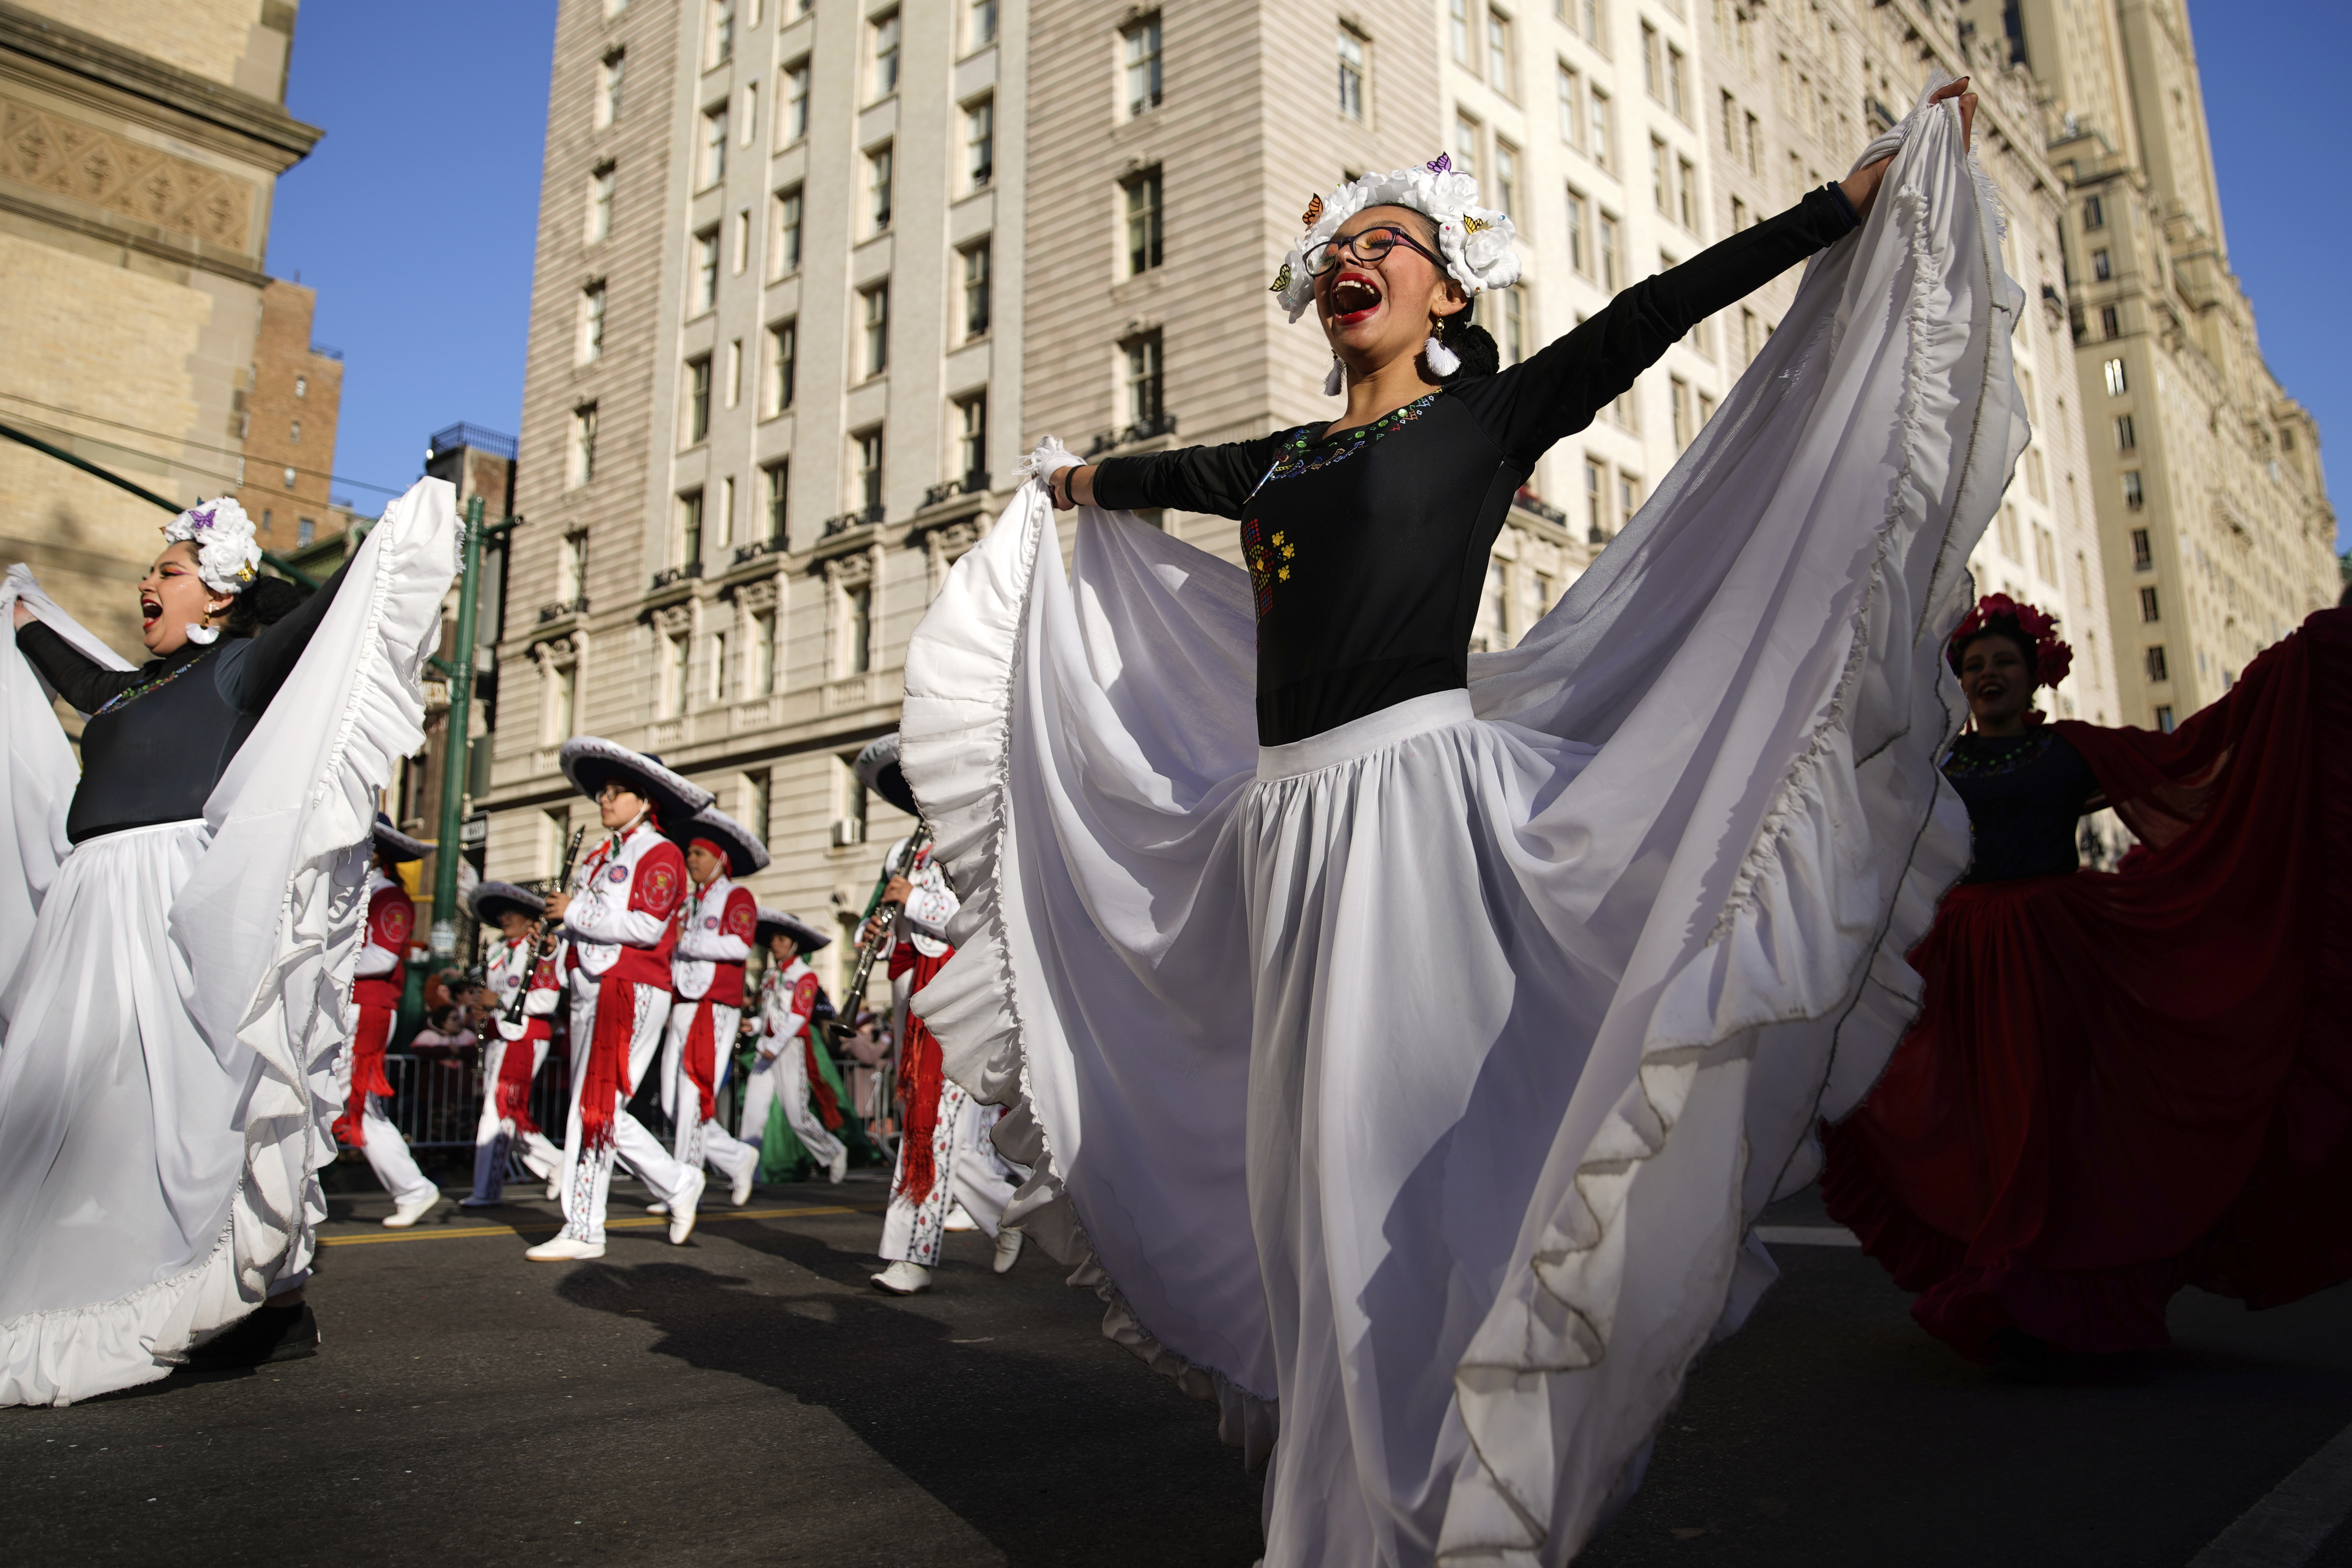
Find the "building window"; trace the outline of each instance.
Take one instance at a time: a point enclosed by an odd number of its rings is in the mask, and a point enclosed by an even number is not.
[[[1586,198],[1571,186],[1566,192],[1568,253],[1570,265],[1577,273],[1589,278],[1592,275]]]
[[[2033,526],[2036,568],[2043,581],[2054,586],[2060,586],[2059,565],[2055,537],[2048,528],[2038,523]]]
[[[1686,107],[1685,87],[1687,75],[1685,58],[1681,50],[1669,44],[1666,48],[1666,103],[1675,114],[1687,122],[1689,116]]]
[[[2023,551],[2014,505],[2004,504],[1997,516],[1996,530],[2001,552],[2010,559],[2022,563]]]
[[[307,376],[298,375],[295,381],[294,392],[298,399],[307,398]],[[2282,433],[2285,450],[2293,451],[2293,441],[2291,433]]]
[[[887,230],[891,224],[894,174],[893,147],[889,142],[867,153],[868,216],[871,231],[877,234]]]
[[[742,111],[739,119],[738,145],[748,148],[754,143],[758,118],[759,85],[756,79],[744,84],[742,97]]]
[[[709,0],[710,19],[709,58],[712,67],[727,64],[733,57],[736,15],[736,0]]]
[[[1125,184],[1128,262],[1130,277],[1157,268],[1162,264],[1162,182],[1160,170],[1155,167],[1130,178]]]
[[[719,499],[710,530],[711,542],[722,550],[735,542],[734,526],[736,486],[733,477],[722,477],[719,483]]]
[[[969,188],[976,191],[987,187],[993,179],[993,98],[984,98],[965,109],[966,174]]]
[[[714,632],[710,640],[709,681],[707,700],[714,704],[727,700],[726,677],[730,659],[732,637],[729,629],[722,627]]]
[[[1678,452],[1687,447],[1694,433],[1690,384],[1681,377],[1673,375],[1670,379],[1670,405],[1673,440]]]
[[[601,66],[595,124],[600,128],[607,127],[616,122],[622,116],[624,82],[625,71],[625,51],[617,49],[604,57]]]
[[[772,369],[769,414],[781,413],[793,407],[796,393],[797,365],[797,319],[780,322],[770,329],[770,353]]]
[[[788,145],[804,139],[808,132],[810,68],[806,59],[785,68],[786,87],[785,108],[781,126],[782,144]]]
[[[1747,167],[1751,174],[1760,176],[1763,161],[1762,156],[1763,142],[1759,117],[1753,113],[1745,113],[1744,121]]]
[[[1507,213],[1517,209],[1518,156],[1516,149],[1497,135],[1495,144],[1496,190],[1496,200],[1495,205],[1501,210]]]
[[[1619,528],[1630,525],[1638,511],[1641,502],[1641,481],[1638,477],[1624,473],[1621,470],[1617,479]]]
[[[966,14],[966,52],[977,50],[995,41],[998,28],[998,0],[969,0]]]
[[[677,717],[684,711],[688,688],[691,641],[689,632],[680,631],[662,638],[663,660],[659,695],[661,717]]]
[[[778,194],[775,199],[775,210],[777,216],[777,277],[782,277],[796,272],[800,268],[802,257],[803,199],[802,190],[796,187]]]
[[[2098,230],[2105,226],[2103,198],[2096,195],[2085,197],[2083,209],[2083,226],[2085,230]]]
[[[2112,396],[2124,395],[2129,390],[2125,360],[2118,358],[2105,360],[2102,369],[2103,378],[2106,393]]]
[[[878,520],[884,504],[885,450],[883,430],[878,426],[852,437],[856,447],[856,491],[859,507],[869,520]]]
[[[2118,307],[2108,304],[2100,308],[2100,320],[2103,338],[2111,340],[2120,335]]]
[[[2147,679],[2153,684],[2168,681],[2168,670],[2165,645],[2149,645],[2145,651],[2144,661]]]
[[[584,287],[581,299],[577,358],[583,363],[600,358],[604,346],[607,296],[605,284],[601,280]]]
[[[1511,21],[1507,15],[1490,8],[1486,16],[1486,63],[1488,82],[1499,92],[1507,97],[1514,97],[1513,85]]]
[[[1453,168],[1475,178],[1478,172],[1481,126],[1476,120],[1465,114],[1457,114],[1454,138]]]
[[[844,654],[842,667],[845,676],[866,673],[871,668],[872,588],[870,584],[860,584],[845,590]]]
[[[682,493],[678,498],[675,565],[692,567],[702,560],[702,540],[704,519],[704,495],[700,488]]]
[[[711,378],[711,361],[708,354],[690,359],[687,363],[688,384],[688,445],[694,445],[707,438],[709,427]]]
[[[1697,175],[1694,165],[1688,159],[1676,159],[1677,182],[1676,186],[1677,219],[1681,226],[1695,234],[1698,228]]]
[[[1504,363],[1517,363],[1526,356],[1525,290],[1515,286],[1500,290],[1501,340],[1499,344]]]
[[[2133,566],[2135,571],[2148,571],[2153,569],[2152,544],[2150,531],[2146,529],[2134,529],[2128,533],[2133,554]]]
[[[1584,464],[1584,481],[1588,512],[1587,543],[1601,543],[1609,537],[1606,506],[1606,465],[1596,459],[1587,458]]]
[[[2169,705],[2158,705],[2155,710],[2157,727],[2161,732],[2169,733],[2175,730],[2174,709]]]
[[[2126,470],[2121,475],[2122,486],[2125,502],[2128,510],[2138,510],[2144,507],[2144,492],[2141,475],[2138,470]]]
[[[1711,421],[1716,410],[1717,405],[1715,398],[1707,393],[1702,392],[1697,395],[1697,416],[1699,427],[1703,430]]]
[[[872,19],[869,25],[871,60],[871,100],[878,100],[896,92],[898,86],[900,36],[900,16],[895,9]]]
[[[1671,198],[1667,149],[1663,142],[1654,137],[1650,141],[1651,163],[1655,210],[1662,215],[1669,214]]]
[[[1646,22],[1642,22],[1639,28],[1644,86],[1650,96],[1664,101],[1664,76],[1660,37],[1655,27]]]
[[[706,110],[703,115],[703,150],[700,184],[705,187],[718,184],[725,176],[728,144],[729,109],[722,103]]]
[[[1338,35],[1339,86],[1339,109],[1343,116],[1360,121],[1365,119],[1366,43],[1359,34],[1343,26]]]
[[[583,531],[566,535],[558,562],[558,588],[563,603],[576,603],[584,597],[588,555],[588,535]]]
[[[991,323],[991,244],[984,240],[962,250],[962,276],[964,337],[967,342],[987,335]]]
[[[2126,414],[2115,416],[2114,423],[2116,448],[2120,451],[2131,451],[2136,449],[2136,432],[2132,415]]]
[[[588,190],[585,238],[592,243],[605,239],[611,235],[616,181],[616,165],[606,163],[592,171]]]
[[[300,425],[299,420],[289,422],[289,444],[299,444],[300,439]]]
[[[576,666],[568,664],[554,667],[551,672],[545,739],[549,744],[558,743],[572,735],[576,720]]]
[[[1160,16],[1155,14],[1129,25],[1123,32],[1127,116],[1137,117],[1159,106],[1162,97],[1161,25]]]
[[[1620,288],[1620,253],[1618,219],[1603,211],[1598,219],[1598,248],[1601,288],[1612,293]]]
[[[1160,419],[1164,406],[1163,396],[1161,337],[1156,331],[1129,340],[1123,346],[1126,366],[1127,405],[1129,422],[1144,426]]]
[[[862,372],[864,378],[870,379],[885,374],[888,367],[888,345],[889,286],[887,281],[861,290],[862,349]]]
[[[1467,0],[1448,0],[1450,32],[1453,56],[1456,62],[1466,66],[1470,64],[1470,24]]]
[[[749,695],[754,697],[771,695],[775,689],[777,628],[778,616],[773,609],[755,611],[751,617],[749,653],[750,658],[747,684]],[[749,825],[758,832],[766,815],[766,802],[758,803]],[[763,773],[761,777],[763,787],[766,776]]]
[[[1612,107],[1609,96],[1596,86],[1590,91],[1590,133],[1587,150],[1593,163],[1603,169],[1613,167],[1613,137]]]
[[[2093,251],[2092,264],[2095,279],[2100,281],[2110,281],[2113,276],[2111,252],[2105,247]]]
[[[1565,62],[1558,63],[1556,73],[1556,90],[1559,133],[1563,142],[1572,145],[1580,144],[1582,137],[1582,124],[1579,110],[1577,95],[1578,73]]]
[[[1597,48],[1606,51],[1601,0],[1570,0],[1576,8],[1577,26],[1580,35]]]
[[[719,233],[715,226],[694,236],[694,268],[690,315],[698,315],[715,308],[719,273]]]
[[[2158,588],[2152,585],[2140,588],[2138,592],[2138,601],[2143,623],[2155,623],[2160,620],[2160,612]]]
[[[733,226],[734,242],[730,265],[730,271],[740,277],[748,268],[751,214],[749,208],[739,209]]]
[[[956,405],[959,418],[958,455],[960,466],[959,476],[971,489],[982,489],[988,469],[987,447],[988,404],[986,392],[981,391],[959,399]]]
[[[316,534],[316,523],[314,519],[302,518],[298,521],[297,542],[298,548],[307,547],[314,542]]]
[[[593,402],[579,405],[573,411],[568,455],[568,471],[571,487],[575,488],[589,483],[594,477],[597,406]],[[577,597],[575,593],[566,597]]]
[[[765,523],[764,540],[781,549],[788,541],[789,459],[780,459],[764,466],[761,471]]]

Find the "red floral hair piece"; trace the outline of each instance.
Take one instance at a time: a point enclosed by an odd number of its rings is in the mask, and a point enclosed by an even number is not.
[[[1947,660],[1956,676],[1959,673],[1963,650],[1971,640],[1989,632],[2007,632],[2026,647],[2037,686],[2056,687],[2071,670],[2073,648],[2057,636],[2057,619],[2030,604],[2016,601],[2007,595],[1996,593],[1983,596],[1958,626],[1947,645]]]

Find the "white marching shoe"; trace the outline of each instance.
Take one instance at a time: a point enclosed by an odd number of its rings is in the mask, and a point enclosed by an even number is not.
[[[943,1224],[943,1230],[951,1233],[977,1232],[981,1228],[978,1223],[959,1203],[952,1206]]]
[[[667,1203],[656,1201],[646,1205],[646,1211],[649,1215],[667,1215],[670,1211],[669,1206]]]
[[[700,1170],[688,1170],[686,1184],[669,1205],[668,1240],[673,1245],[682,1245],[690,1237],[696,1226],[698,1205],[708,1181]]]
[[[836,1151],[827,1167],[828,1183],[839,1185],[845,1179],[847,1167],[848,1152],[845,1144],[837,1144]]]
[[[930,1271],[928,1268],[907,1261],[891,1262],[882,1272],[871,1276],[871,1282],[878,1288],[894,1295],[909,1296],[930,1289]]]
[[[526,1250],[527,1259],[537,1261],[556,1261],[594,1259],[604,1256],[605,1248],[604,1243],[582,1241],[561,1235]]]
[[[756,1181],[758,1166],[756,1156],[752,1161],[747,1163],[731,1180],[730,1195],[732,1205],[739,1207],[745,1205],[751,1198]]]
[[[1019,1228],[1008,1227],[1000,1231],[995,1238],[992,1268],[994,1272],[1001,1275],[1010,1271],[1020,1255],[1024,1238]]]
[[[394,1212],[382,1222],[386,1228],[407,1228],[412,1226],[421,1218],[444,1201],[443,1194],[436,1190],[429,1196],[415,1202],[396,1202]]]

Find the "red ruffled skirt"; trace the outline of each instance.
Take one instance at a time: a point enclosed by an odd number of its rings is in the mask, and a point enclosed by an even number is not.
[[[1861,1108],[1825,1132],[1825,1205],[1917,1300],[1914,1318],[1967,1355],[1989,1359],[1990,1336],[2013,1326],[2067,1351],[2110,1352],[2167,1345],[2166,1303],[2185,1284],[2270,1307],[2352,1278],[2352,616],[2330,611],[2255,664],[2229,697],[2171,736],[2063,725],[2129,823],[2155,846],[2139,868],[1958,887],[1910,960],[1927,982],[1922,1016]]]

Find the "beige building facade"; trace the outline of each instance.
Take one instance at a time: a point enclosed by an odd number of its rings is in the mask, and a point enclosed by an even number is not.
[[[2091,439],[2090,482],[2105,549],[2124,721],[2165,730],[2223,693],[2252,658],[2342,592],[2315,423],[2263,363],[2252,303],[2231,268],[2189,17],[2181,0],[2018,0],[2012,37],[2000,38],[2041,88],[2051,160],[2067,184],[2070,203],[2060,225],[2070,277],[2077,384]],[[1982,16],[1982,34],[1997,33],[1998,15]]]
[[[275,0],[0,0],[0,329],[9,346],[9,373],[0,384],[0,420],[182,504],[237,489],[267,276],[263,272],[275,177],[305,154],[320,132],[285,113],[283,87],[296,6]],[[137,648],[134,584],[156,552],[163,514],[152,505],[21,444],[0,444],[0,553],[30,563],[67,609],[119,648]]]
[[[273,278],[263,287],[242,429],[239,501],[253,521],[261,548],[276,552],[304,549],[342,527],[333,507],[330,485],[337,437],[343,367],[340,352],[311,342],[316,291],[296,283]]]

